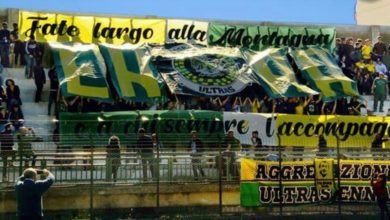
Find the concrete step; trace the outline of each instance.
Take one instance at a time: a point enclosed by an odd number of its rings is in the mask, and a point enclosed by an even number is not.
[[[24,68],[5,68],[2,74],[3,80],[9,79],[13,79],[20,89],[21,96],[22,102],[22,110],[24,114],[25,120],[25,125],[34,128],[37,135],[44,137],[49,140],[54,126],[53,117],[47,115],[48,111],[47,108],[48,104],[49,88],[49,80],[47,76],[47,82],[44,87],[42,97],[43,102],[35,103],[34,101],[36,88],[33,79],[26,79],[24,73]],[[45,70],[46,76],[48,71],[49,70]]]

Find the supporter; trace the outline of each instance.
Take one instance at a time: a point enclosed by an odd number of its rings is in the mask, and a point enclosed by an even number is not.
[[[140,153],[142,164],[143,177],[144,181],[147,181],[147,176],[148,165],[150,170],[152,178],[155,178],[156,176],[155,164],[156,162],[154,158],[153,149],[153,143],[151,137],[145,135],[145,129],[141,127],[138,131],[138,137],[136,145]]]
[[[12,79],[7,79],[5,83],[6,85],[7,106],[8,110],[11,110],[12,106],[15,105],[22,105],[22,102],[20,98],[20,90],[19,88]]]
[[[9,115],[7,111],[4,107],[0,106],[0,131],[4,129],[5,125],[8,123]]]
[[[272,114],[273,113],[287,113],[287,107],[286,103],[288,98],[280,98],[273,100]]]
[[[17,131],[21,125],[20,124],[20,120],[24,120],[24,116],[22,111],[19,105],[15,104],[17,105],[14,105],[9,113],[9,120],[16,129]]]
[[[380,102],[379,111],[381,112],[385,111],[383,110],[384,102],[385,100],[389,90],[388,89],[388,82],[383,73],[379,73],[379,77],[375,78],[375,79],[372,84],[372,91],[374,95],[374,104],[373,111],[376,112],[377,110],[378,101]]]
[[[54,64],[49,70],[48,72],[48,76],[50,81],[50,87],[48,103],[48,114],[50,117],[51,113],[51,107],[54,102],[54,112],[58,111],[58,105],[59,87],[59,83],[56,72],[56,68]]]
[[[268,96],[266,94],[260,102],[260,106],[259,111],[261,113],[268,113],[272,112],[273,108],[273,100]]]
[[[25,60],[26,64],[25,71],[25,76],[26,78],[30,78],[33,76],[32,71],[33,73],[33,68],[35,65],[36,59],[38,56],[39,51],[37,42],[35,41],[35,37],[32,35],[26,43],[25,46]]]
[[[362,47],[362,55],[364,60],[369,60],[371,59],[372,49],[371,43],[372,43],[370,39],[366,39],[365,41],[364,39],[364,43]]]
[[[109,139],[108,144],[106,148],[107,154],[106,158],[108,163],[111,165],[111,170],[113,181],[116,182],[118,169],[120,167],[121,163],[120,143],[120,141],[118,137],[116,136],[111,136]],[[111,179],[111,177],[108,178]]]
[[[241,112],[241,110],[242,102],[241,97],[235,97],[235,98],[232,109],[234,112]]]
[[[2,63],[3,67],[8,68],[10,63],[9,64],[10,47],[11,39],[10,35],[10,31],[8,30],[8,26],[7,22],[3,22],[2,24],[2,28],[0,31],[0,51],[1,65]]]
[[[210,102],[212,106],[212,109],[216,111],[222,111],[223,107],[222,107],[220,98],[218,97],[217,97],[214,99],[210,97]]]
[[[334,54],[335,56],[337,62],[340,58],[339,56],[340,52],[339,52],[340,50],[341,40],[340,38],[336,38],[335,43],[336,43],[335,52]]]
[[[205,176],[204,170],[203,170],[201,162],[202,160],[204,148],[203,142],[198,138],[198,135],[196,131],[191,131],[191,139],[188,145],[188,148],[190,152],[193,173],[195,178],[195,180],[197,180],[199,176],[198,173],[203,177]]]
[[[258,98],[256,96],[251,103],[249,104],[251,104],[251,108],[250,112],[255,113],[261,112],[260,111],[261,104]]]
[[[309,96],[311,97],[301,97],[298,99],[298,103],[295,108],[295,114],[299,115],[303,115],[304,114],[304,110],[306,107],[310,102],[313,97],[314,96]]]
[[[14,63],[15,65],[15,58],[14,49],[15,43],[14,45],[15,38],[13,34],[11,34],[10,37],[10,43],[11,41],[9,48],[9,66],[10,68],[14,68],[15,67]]]
[[[328,102],[324,102],[321,109],[321,114],[324,115],[334,115],[336,112],[337,105],[337,101],[330,101]]]
[[[349,115],[361,115],[361,107],[366,107],[366,105],[365,104],[358,101],[357,98],[358,97],[352,97],[350,100],[349,104],[348,105]]]
[[[20,155],[23,160],[23,157],[25,162],[24,166],[27,167],[29,166],[29,162],[30,158],[32,158],[31,163],[32,161],[31,166],[34,167],[36,162],[36,157],[37,157],[33,151],[32,146],[32,142],[38,140],[33,129],[31,128],[24,127],[20,127],[19,130],[18,134],[16,135],[18,146],[19,155]]]
[[[37,103],[43,100],[41,100],[41,99],[43,87],[46,82],[46,77],[45,72],[41,64],[41,61],[37,59],[36,66],[34,66],[33,71],[34,80],[36,87],[35,102]]]
[[[322,99],[321,95],[317,96],[311,96],[309,97],[309,101],[305,109],[304,110],[305,114],[310,115],[319,115],[321,111],[320,110],[319,106],[322,106]]]
[[[222,145],[225,150],[224,151],[222,155],[223,157],[223,162],[222,171],[224,176],[226,176],[227,172],[228,171],[230,175],[234,177],[238,177],[238,170],[236,164],[236,152],[241,151],[242,147],[240,141],[234,137],[234,132],[233,130],[229,130],[223,141]],[[227,166],[229,170],[226,170],[226,161],[229,161]]]
[[[285,113],[290,114],[295,114],[295,110],[296,108],[299,104],[299,100],[293,97],[292,98],[288,98],[287,102],[285,103],[286,107],[285,109]]]
[[[222,101],[220,103],[223,108],[223,111],[232,111],[232,107],[233,107],[231,102],[230,100],[230,96],[226,96],[226,98]]]
[[[7,99],[6,92],[3,86],[1,84],[0,87],[0,106],[3,106],[4,103],[6,106],[7,102]]]
[[[324,134],[320,134],[319,136],[318,134],[318,156],[320,157],[324,157],[328,156],[328,149],[327,142],[323,135]]]
[[[344,97],[339,99],[335,102],[337,102],[336,113],[336,114],[341,115],[347,115],[349,114],[348,107],[348,100]]]
[[[377,37],[377,42],[375,43],[372,51],[373,55],[373,59],[375,60],[379,59],[383,59],[383,56],[387,54],[387,50],[386,45],[382,40],[382,37],[380,36]]]
[[[43,180],[39,180],[37,170],[30,168],[24,170],[23,175],[19,177],[16,183],[15,188],[17,204],[17,216],[19,220],[43,220],[43,207],[42,196],[50,187],[54,182],[54,175],[45,169],[42,172],[45,179]]]
[[[19,31],[17,26],[18,25],[14,23],[14,29],[11,33],[11,36],[13,36],[14,50],[14,63],[16,67],[19,65],[25,65],[24,54],[24,46],[22,41],[20,40],[19,35]]]
[[[243,102],[241,107],[241,111],[245,113],[251,112],[251,103],[252,103],[249,97],[246,97]]]
[[[153,148],[157,150],[155,151],[162,151],[163,149],[163,144],[159,139],[158,135],[155,133],[153,133],[152,136]]]
[[[386,65],[383,63],[381,58],[378,58],[374,64],[375,64],[375,72],[378,73],[387,73],[388,71]]]
[[[1,156],[3,163],[3,171],[2,169],[3,175],[3,182],[7,177],[7,167],[12,166],[13,166],[12,161],[14,161],[16,156],[16,152],[13,149],[14,142],[13,137],[13,128],[11,124],[7,124],[4,128],[4,130],[0,133],[1,151]],[[11,157],[11,161],[8,161],[8,157]]]
[[[390,214],[387,205],[388,197],[387,182],[387,178],[385,173],[374,173],[371,179],[370,183],[373,189],[374,194],[375,194],[378,206],[380,209],[380,219],[383,220],[385,219],[385,213],[387,216],[389,220],[390,218]]]
[[[351,57],[353,62],[355,62],[355,63],[363,59],[362,52],[362,44],[360,39],[358,39],[358,42],[357,41],[354,45],[354,50]],[[359,41],[360,40],[360,43]]]
[[[353,78],[353,70],[352,72],[354,62],[352,58],[354,52],[354,48],[353,37],[352,39],[351,37],[347,39],[347,42],[344,47],[344,58],[345,66],[346,67],[342,68],[343,73],[350,78]]]
[[[80,101],[81,103],[81,98],[78,96],[74,96],[76,97],[62,97],[63,104],[66,110],[66,112],[79,112],[79,107],[81,107]]]
[[[90,112],[100,112],[101,110],[99,105],[98,107],[98,102],[92,99],[86,98],[81,98],[80,104],[81,106],[81,112],[87,113]]]
[[[372,155],[374,159],[379,159],[380,156],[382,156],[381,152],[383,148],[383,143],[389,140],[389,138],[384,138],[382,134],[378,133],[377,132],[374,136],[374,139],[371,144],[371,148],[372,152],[376,152],[372,154]]]
[[[256,130],[252,132],[252,136],[251,139],[253,150],[257,152],[260,151],[266,150],[262,144],[262,141],[257,130]],[[259,154],[254,154],[257,155]]]
[[[345,37],[341,37],[340,39],[340,43],[339,43],[337,51],[338,59],[341,60],[343,56],[344,58],[345,54],[345,49],[346,41]]]
[[[359,84],[360,91],[359,89],[360,94],[365,95],[371,95],[372,81],[371,75],[367,74],[363,74],[363,78],[362,76],[360,80],[359,78]]]

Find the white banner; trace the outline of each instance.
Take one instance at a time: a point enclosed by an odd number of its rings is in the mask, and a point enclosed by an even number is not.
[[[167,19],[167,30],[166,43],[195,43],[205,45],[207,45],[207,40],[208,22],[195,21],[191,20],[185,20]]]
[[[224,112],[223,116],[224,120],[225,132],[232,130],[234,131],[234,136],[240,140],[241,144],[248,145],[252,145],[251,136],[253,131],[258,131],[260,137],[263,145],[274,146],[277,144],[276,137],[275,125],[276,115],[269,114],[251,113],[242,113],[228,112]]]

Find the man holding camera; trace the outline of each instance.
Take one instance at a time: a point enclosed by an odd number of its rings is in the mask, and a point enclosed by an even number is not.
[[[22,176],[18,178],[15,187],[17,202],[17,215],[19,220],[43,220],[42,203],[42,196],[50,187],[54,182],[54,175],[46,169],[42,170],[37,170],[33,168],[28,168],[24,171]],[[44,175],[46,179],[42,180],[37,180],[37,175]]]

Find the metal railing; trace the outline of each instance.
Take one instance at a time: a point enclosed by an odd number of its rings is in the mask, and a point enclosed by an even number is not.
[[[31,166],[42,169],[49,169],[56,177],[56,184],[79,183],[89,183],[92,174],[96,182],[115,182],[131,183],[154,182],[158,175],[161,182],[210,181],[218,181],[220,171],[224,181],[234,181],[239,180],[240,160],[246,158],[262,161],[299,161],[312,160],[316,158],[323,158],[359,160],[371,159],[376,160],[387,160],[390,156],[390,151],[385,149],[375,150],[368,148],[340,148],[339,155],[336,149],[330,149],[323,151],[311,148],[277,147],[268,147],[261,150],[225,151],[220,152],[213,149],[206,149],[201,153],[193,154],[185,150],[169,149],[154,152],[146,156],[141,155],[138,149],[121,149],[120,158],[111,158],[107,157],[106,149],[101,148],[89,149],[72,148],[49,151],[50,150],[34,150],[32,155],[26,157],[23,152],[15,151],[0,158],[0,182],[5,183],[14,182],[24,169]],[[218,157],[222,158],[220,162]]]

